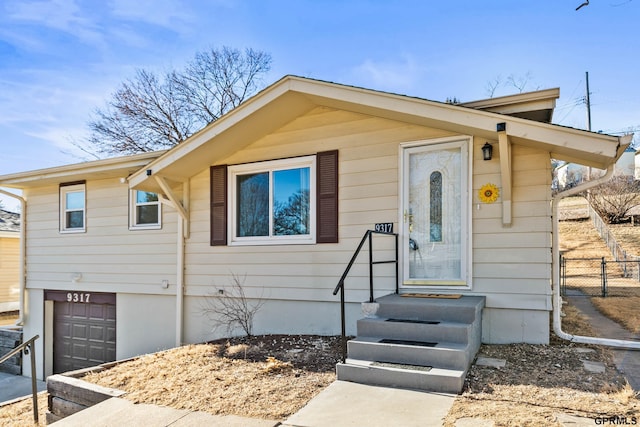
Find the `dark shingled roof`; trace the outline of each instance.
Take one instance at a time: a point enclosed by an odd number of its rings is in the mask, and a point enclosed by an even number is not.
[[[0,231],[16,232],[20,232],[20,214],[7,211],[0,209]]]

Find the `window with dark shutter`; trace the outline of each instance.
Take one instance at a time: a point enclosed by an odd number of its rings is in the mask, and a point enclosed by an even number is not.
[[[312,166],[302,167],[296,164],[307,160],[298,157],[294,163],[289,159],[236,166],[219,165],[210,167],[210,220],[211,246],[247,244],[303,244],[307,241],[319,243],[338,243],[338,150],[317,153],[315,159],[316,167],[315,214],[310,210],[308,189],[306,205],[304,201],[305,188],[309,188],[308,173],[306,180],[299,178],[298,187],[292,188],[289,176],[295,172],[295,176],[304,176],[304,171],[308,171]],[[274,196],[282,198],[272,204],[278,208],[273,215],[273,233],[266,232],[262,233],[249,233],[245,222],[252,220],[252,224],[256,223],[255,214],[263,211],[256,208],[245,208],[252,203],[257,203],[256,196],[260,193],[259,189],[249,186],[248,199],[243,198],[244,188],[241,184],[256,176],[263,176],[274,181]],[[315,215],[315,228],[302,227],[309,222],[300,220],[305,213]],[[297,220],[292,223],[295,227],[279,227],[291,223],[287,216],[282,217],[279,212],[290,212]],[[277,191],[278,183],[283,180],[285,184],[282,191]],[[229,221],[234,224],[232,234],[228,235]],[[269,221],[270,212],[267,208],[265,219]],[[276,162],[278,167],[271,171],[266,166],[273,167]],[[282,168],[295,163],[294,167]],[[229,198],[228,190],[233,192]],[[230,202],[234,207],[228,208]],[[229,212],[234,216],[229,218]]]
[[[317,153],[317,226],[316,243],[338,243],[338,150],[333,151],[321,152]]]
[[[219,165],[210,167],[210,200],[211,246],[222,246],[227,245],[227,165]]]

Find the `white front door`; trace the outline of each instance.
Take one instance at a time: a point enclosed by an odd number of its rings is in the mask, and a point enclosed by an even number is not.
[[[417,285],[464,286],[468,285],[468,170],[468,140],[407,146],[403,147],[403,244],[403,285],[408,286]]]

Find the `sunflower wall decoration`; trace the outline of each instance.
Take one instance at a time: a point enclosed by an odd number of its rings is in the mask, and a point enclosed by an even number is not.
[[[494,203],[498,199],[499,195],[499,190],[497,186],[491,183],[487,183],[480,188],[478,193],[480,201],[484,203]]]

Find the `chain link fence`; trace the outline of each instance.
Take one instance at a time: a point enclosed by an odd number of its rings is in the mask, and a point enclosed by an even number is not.
[[[604,258],[572,258],[560,257],[560,275],[561,295],[567,295],[567,290],[576,290],[585,296],[608,297],[640,296],[640,259],[636,258],[629,260],[608,260]]]

